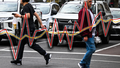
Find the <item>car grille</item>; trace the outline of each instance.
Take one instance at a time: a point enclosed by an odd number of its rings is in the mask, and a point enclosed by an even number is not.
[[[111,34],[120,34],[120,29],[112,29],[111,32]]]
[[[60,31],[64,31],[63,30],[66,25],[69,25],[74,26],[74,23],[75,21],[78,22],[77,20],[69,19],[57,19],[58,23],[58,27]],[[74,29],[68,29],[68,32],[70,30],[71,31]]]

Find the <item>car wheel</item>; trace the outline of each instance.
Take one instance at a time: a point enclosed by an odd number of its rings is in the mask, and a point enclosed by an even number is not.
[[[2,39],[3,38],[0,38],[0,43]]]
[[[107,35],[106,38],[103,34],[100,38],[101,38],[103,44],[108,44],[109,42],[110,35]]]
[[[52,46],[57,46],[59,42],[58,39],[57,35],[56,37],[55,35],[52,41]],[[51,35],[49,34],[50,42],[51,40]],[[48,41],[48,46],[50,46],[49,43]]]

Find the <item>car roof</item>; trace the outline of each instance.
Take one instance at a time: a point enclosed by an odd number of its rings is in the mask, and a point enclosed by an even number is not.
[[[82,1],[68,1],[70,2],[65,2],[70,4],[72,3],[77,4],[82,4],[84,2]],[[96,1],[96,3],[102,3],[106,1],[104,1]],[[94,3],[94,1],[91,2]]]
[[[44,5],[56,4],[58,3],[50,2],[33,2],[30,4],[33,4]]]
[[[110,8],[110,10],[120,10],[120,8]]]
[[[0,1],[1,2],[14,2],[12,1],[16,2],[20,0],[3,0],[5,1],[1,0]]]

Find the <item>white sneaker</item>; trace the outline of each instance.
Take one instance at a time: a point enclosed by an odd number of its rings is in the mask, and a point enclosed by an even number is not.
[[[82,68],[79,62],[78,64],[79,68]]]
[[[100,37],[97,36],[93,39],[95,39],[95,43],[97,44],[102,42],[100,38]]]

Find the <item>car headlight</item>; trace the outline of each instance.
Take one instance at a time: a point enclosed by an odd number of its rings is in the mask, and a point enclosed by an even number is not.
[[[54,18],[52,18],[49,22],[49,29],[52,29],[53,28]]]
[[[42,21],[46,21],[47,22],[49,18],[45,19],[42,19]]]
[[[14,17],[10,17],[6,20],[12,20],[13,18]]]
[[[1,19],[0,17],[0,21],[4,21],[13,19],[13,17],[2,17]]]

